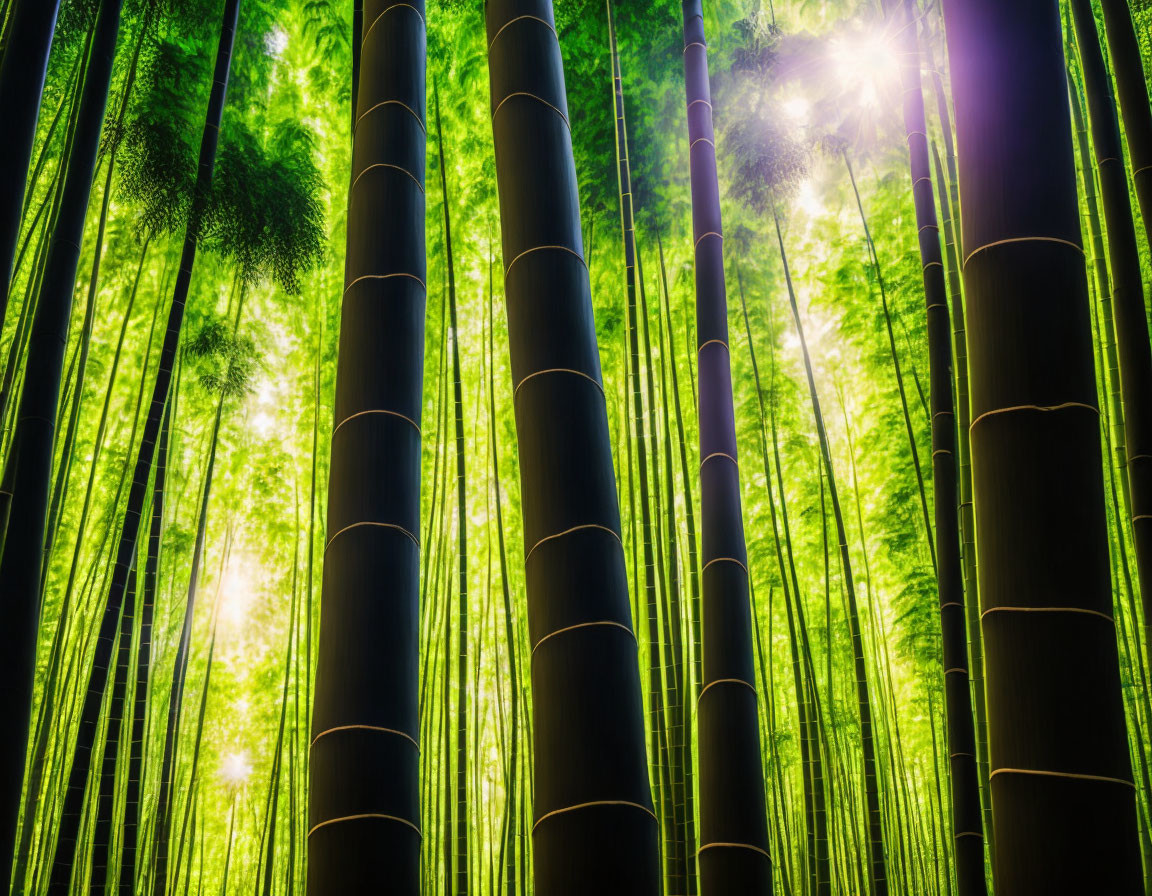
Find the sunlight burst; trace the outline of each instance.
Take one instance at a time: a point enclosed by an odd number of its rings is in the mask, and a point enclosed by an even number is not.
[[[897,55],[886,35],[879,32],[858,35],[852,39],[840,39],[833,41],[831,54],[837,75],[844,90],[856,91],[860,104],[871,107],[878,105],[880,96],[895,86],[899,79],[899,64]]]
[[[229,622],[238,623],[244,621],[256,598],[255,586],[248,572],[249,565],[241,558],[237,558],[226,571],[221,587],[221,613]]]
[[[251,774],[252,768],[248,755],[246,751],[226,754],[222,759],[219,770],[220,777],[229,784],[236,786],[243,784]]]
[[[807,98],[797,95],[784,101],[782,105],[782,109],[786,117],[796,124],[802,124],[807,122],[811,109],[811,105]]]

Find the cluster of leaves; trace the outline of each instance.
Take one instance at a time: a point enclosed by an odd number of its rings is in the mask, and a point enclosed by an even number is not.
[[[175,233],[186,224],[191,208],[195,174],[197,119],[203,117],[201,94],[192,85],[203,84],[209,70],[202,48],[167,39],[156,45],[146,63],[145,88],[139,92],[132,117],[121,138],[118,159],[121,166],[120,193],[135,208],[141,233],[158,235]]]
[[[724,150],[730,159],[729,193],[759,213],[765,213],[790,196],[805,176],[809,167],[809,150],[791,132],[779,116],[763,106],[731,122],[725,132]]]
[[[204,238],[221,256],[235,264],[242,279],[249,285],[270,276],[289,294],[300,292],[300,275],[315,266],[322,258],[326,244],[323,207],[319,198],[324,181],[314,161],[314,136],[305,126],[291,121],[278,124],[265,139],[242,122],[237,120],[220,149],[213,185],[213,192],[204,221]]]
[[[252,393],[251,381],[260,368],[255,342],[248,336],[238,333],[236,327],[221,316],[213,315],[202,324],[186,345],[187,355],[196,362],[199,372],[199,382],[206,391],[217,394],[223,399],[238,399]]]

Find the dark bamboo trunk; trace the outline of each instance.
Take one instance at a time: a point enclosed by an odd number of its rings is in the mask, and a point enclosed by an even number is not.
[[[581,232],[579,205],[561,57],[550,0],[489,0],[486,11],[494,139],[500,203],[510,348],[520,460],[530,641],[533,645],[534,848],[536,892],[559,896],[604,892],[655,896],[660,890],[659,829],[653,809],[645,756],[643,710],[605,402]]]
[[[944,267],[931,173],[914,8],[910,0],[891,4],[892,17],[903,24],[904,43],[901,68],[903,110],[926,304],[932,423],[932,456],[938,592],[940,608],[952,811],[953,859],[959,896],[982,896],[987,892],[973,711],[968,669],[968,645],[958,504],[958,477],[955,410],[953,401],[951,327]],[[943,202],[948,202],[945,184],[940,184]]]
[[[703,674],[698,710],[700,809],[699,875],[701,893],[707,896],[734,893],[771,894],[772,874],[754,673],[748,562],[743,529],[729,351],[721,217],[708,68],[701,0],[686,0],[683,4],[685,86],[689,132],[696,290],[697,358],[699,377]]]
[[[963,222],[972,408],[972,456],[989,721],[992,800],[995,832],[994,884],[1001,896],[1063,892],[1143,893],[1132,775],[1121,695],[1111,590],[1096,389],[1059,11],[1055,0],[944,0],[955,104]]]
[[[1099,41],[1091,3],[1086,0],[1070,0],[1080,55],[1107,236],[1108,257],[1111,274],[1110,318],[1115,332],[1120,391],[1123,417],[1123,447],[1127,476],[1121,478],[1128,486],[1130,500],[1124,504],[1130,515],[1145,621],[1144,640],[1148,656],[1152,656],[1147,620],[1152,616],[1152,346],[1149,341],[1137,240],[1121,144],[1120,130],[1107,69]]]
[[[1140,46],[1127,0],[1101,0],[1106,35],[1124,127],[1129,156],[1129,163],[1148,242],[1152,247],[1152,113]]]
[[[120,24],[121,0],[103,0],[98,11],[60,203],[32,323],[14,438],[10,449],[3,481],[11,486],[6,532],[0,557],[0,649],[4,664],[0,671],[0,715],[10,722],[12,734],[0,750],[0,817],[0,873],[7,882],[13,854],[32,698],[40,601],[41,572],[52,469],[55,429],[77,269],[107,103]],[[19,131],[0,143],[19,143]],[[4,179],[23,181],[13,168]],[[7,259],[3,259],[5,279],[2,291],[7,294]],[[0,103],[4,83],[0,72]],[[0,115],[9,110],[0,104]]]
[[[79,730],[70,768],[49,888],[50,896],[66,896],[84,804],[84,794],[94,741],[109,670],[113,638],[134,560],[162,418],[167,399],[196,250],[199,219],[211,182],[231,61],[240,0],[225,0],[213,80],[201,144],[193,203],[154,385],[134,465],[126,508],[115,545],[115,558],[93,661],[85,680]]]
[[[308,896],[388,889],[400,895],[420,892],[419,732],[418,679],[420,462],[426,267],[424,217],[426,39],[423,0],[407,3],[365,1],[348,217],[346,279],[343,303],[328,504],[328,543],[323,578],[321,626],[312,731]]]
[[[16,0],[6,27],[7,38],[0,64],[0,121],[4,122],[4,139],[0,141],[0,170],[5,174],[0,180],[0,322],[4,320],[12,262],[19,236],[26,183],[26,174],[31,158],[59,0]],[[10,841],[0,841],[0,851],[8,855]],[[5,857],[1,871],[8,867]]]

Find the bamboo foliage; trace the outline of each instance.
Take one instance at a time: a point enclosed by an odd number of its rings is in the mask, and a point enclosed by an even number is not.
[[[12,726],[11,892],[288,893],[392,889],[435,896],[587,892],[770,891],[792,895],[1139,890],[1152,870],[1149,675],[1141,568],[1139,351],[1147,264],[1138,153],[1149,13],[1141,4],[1040,4],[687,3],[657,0],[624,3],[144,0],[124,4],[109,68],[98,55],[115,2],[49,3],[51,45],[33,42],[24,0],[0,0],[0,73],[31,64],[3,153],[28,153],[4,188],[17,207],[0,340],[0,519],[14,513],[0,546],[33,575],[23,605],[0,589],[0,612],[35,609],[39,630],[25,638],[27,722]],[[39,417],[37,488],[27,474],[30,419]],[[86,97],[106,81],[100,128]],[[985,413],[1029,403],[1057,411]]]

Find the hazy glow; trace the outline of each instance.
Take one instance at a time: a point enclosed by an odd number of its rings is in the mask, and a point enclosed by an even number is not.
[[[800,124],[807,121],[811,108],[811,104],[805,97],[796,95],[786,100],[782,103],[782,109],[785,115],[794,123]]]
[[[809,179],[804,181],[798,189],[796,197],[796,205],[806,214],[811,217],[816,217],[824,213],[823,205],[818,196],[813,182]]]
[[[845,91],[851,92],[855,91],[861,104],[875,107],[879,102],[880,95],[897,83],[899,78],[899,62],[894,47],[880,31],[837,40],[832,43],[831,60],[835,67],[836,75]]]
[[[256,598],[255,587],[247,570],[260,568],[255,563],[249,562],[250,558],[239,556],[231,559],[222,584],[221,603],[221,613],[228,620],[235,623],[243,622]]]
[[[244,783],[253,771],[248,755],[244,750],[236,753],[225,754],[222,758],[219,771],[220,777],[226,782],[235,786]]]
[[[251,424],[255,432],[262,438],[267,438],[271,433],[275,424],[274,418],[266,412],[262,410],[252,418]]]

